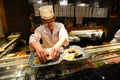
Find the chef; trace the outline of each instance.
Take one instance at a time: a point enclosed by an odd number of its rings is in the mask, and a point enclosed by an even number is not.
[[[109,42],[112,43],[120,43],[120,29],[115,33],[114,38]]]
[[[51,5],[45,5],[47,6],[43,6],[39,8],[40,14],[41,19],[43,23],[43,25],[42,25],[37,28],[36,29],[33,34],[30,35],[29,41],[30,49],[34,49],[35,51],[35,56],[38,56],[40,60],[41,61],[45,63],[47,61],[47,57],[46,54],[47,54],[44,48],[53,48],[51,49],[52,57],[53,61],[57,60],[60,54],[59,51],[60,53],[60,48],[63,46],[68,46],[69,43],[67,30],[65,28],[63,24],[58,22],[55,22],[55,16],[53,10],[53,6]],[[40,40],[42,40],[42,43],[40,43]]]

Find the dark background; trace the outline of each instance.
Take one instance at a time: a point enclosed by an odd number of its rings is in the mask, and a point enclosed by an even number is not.
[[[29,35],[31,34],[30,31],[31,24],[30,23],[29,17],[31,13],[34,14],[34,10],[32,9],[34,9],[31,2],[30,4],[28,0],[3,0],[4,2],[5,11],[7,20],[8,28],[8,32],[6,34],[13,32],[20,32],[22,33],[22,37],[26,40],[28,41],[29,39]],[[100,3],[100,7],[108,7],[108,14],[107,18],[83,18],[83,22],[94,21],[92,22],[97,22],[97,23],[102,25],[106,27],[107,31],[107,33],[105,41],[109,41],[108,42],[114,37],[115,32],[119,29],[120,25],[120,0],[81,0],[79,1],[84,2],[92,4],[92,2],[97,1],[101,2]],[[54,4],[58,4],[58,0],[43,0],[45,1],[52,2]],[[69,3],[73,3],[74,6],[77,3],[74,3],[80,0],[68,0]],[[40,22],[40,17],[34,17],[35,22],[38,23]],[[58,16],[57,21],[63,22],[61,23],[64,23],[64,18],[59,18]],[[112,18],[110,17],[113,13],[117,14],[117,17],[116,18]]]

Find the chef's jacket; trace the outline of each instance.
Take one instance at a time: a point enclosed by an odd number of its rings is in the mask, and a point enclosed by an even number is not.
[[[115,33],[114,38],[109,42],[112,43],[119,43],[120,41],[120,29]]]
[[[29,40],[29,43],[36,41],[39,41],[39,43],[41,38],[43,42],[42,46],[45,48],[49,48],[54,46],[59,39],[66,39],[63,45],[63,46],[67,46],[69,43],[67,31],[62,23],[54,22],[53,25],[54,25],[52,33],[51,32],[48,28],[49,27],[45,27],[46,25],[45,24],[40,26],[37,28],[36,29],[33,35],[32,33]]]

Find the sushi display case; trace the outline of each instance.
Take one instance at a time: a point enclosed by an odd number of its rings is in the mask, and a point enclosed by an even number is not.
[[[32,67],[28,64],[29,62],[29,58],[30,56],[19,57],[7,59],[0,59],[0,63],[2,63],[0,66],[0,80],[74,80],[72,79],[77,80],[118,80],[120,79],[119,75],[120,73],[119,68],[120,70],[120,43],[114,43],[116,44],[111,44],[95,46],[87,47],[82,47],[82,48],[86,53],[90,55],[90,56],[84,59],[68,61],[66,60],[62,60],[60,63],[52,65],[40,67]],[[8,63],[3,63],[6,62]]]
[[[118,80],[120,79],[119,76],[120,71],[116,71],[120,69],[120,43],[116,43],[114,44],[110,44],[97,46],[87,47],[82,48],[89,54],[90,54],[90,57],[82,60],[72,61],[65,61],[63,60],[60,64],[52,65],[54,66],[43,67],[37,68],[36,80],[57,80],[55,79],[60,80],[90,80]],[[119,79],[114,79],[117,77]],[[108,70],[110,71],[107,71]],[[112,76],[109,76],[110,75]]]

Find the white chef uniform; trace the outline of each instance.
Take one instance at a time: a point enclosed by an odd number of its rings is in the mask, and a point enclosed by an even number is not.
[[[53,25],[54,23],[54,27],[52,33],[50,31],[46,26],[45,28],[45,24],[41,26],[40,26],[35,30],[34,34],[31,35],[29,41],[29,43],[36,41],[40,41],[41,38],[43,42],[42,46],[45,48],[49,48],[54,46],[59,39],[66,39],[63,45],[63,46],[67,46],[69,44],[68,35],[66,30],[63,24],[62,23],[54,22]]]
[[[112,43],[119,43],[120,41],[120,29],[115,33],[114,38],[109,42]]]

